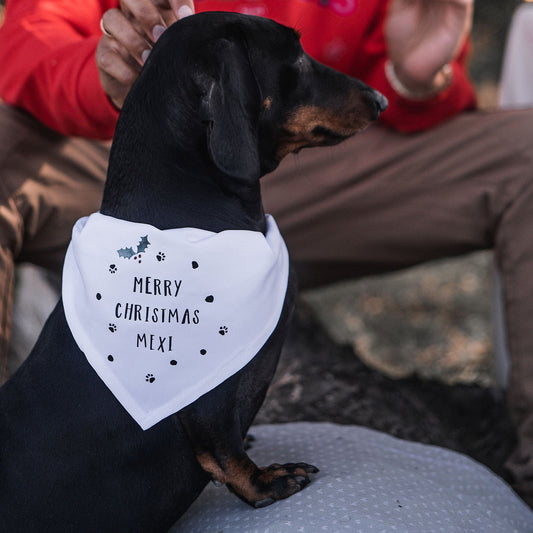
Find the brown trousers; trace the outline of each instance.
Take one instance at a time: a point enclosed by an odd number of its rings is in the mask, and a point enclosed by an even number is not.
[[[401,268],[436,258],[493,247],[503,279],[509,347],[511,354],[510,399],[513,415],[519,428],[519,444],[509,463],[516,480],[533,504],[533,327],[529,324],[533,317],[533,110],[466,113],[430,131],[405,136],[377,125],[336,147],[310,149],[285,159],[276,171],[262,180],[265,209],[276,217],[304,286]],[[28,261],[59,270],[75,219],[98,209],[106,166],[107,146],[79,139],[66,139],[38,125],[32,118],[0,105],[0,346],[0,364],[5,379],[9,337],[14,261]]]

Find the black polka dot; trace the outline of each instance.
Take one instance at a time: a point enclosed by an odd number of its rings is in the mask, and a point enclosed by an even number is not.
[[[197,269],[199,266],[198,262],[194,261],[192,261],[192,267],[193,269]]]
[[[210,295],[205,298],[205,300],[206,302],[211,303],[214,301],[214,296]]]
[[[114,361],[114,357],[112,355],[108,355],[107,360],[108,358],[108,361],[112,362]]]
[[[96,299],[99,300],[101,300],[102,296],[100,293],[97,293],[96,295]]]
[[[171,360],[170,363],[170,365],[175,366],[177,365],[177,361],[175,360]]]
[[[207,350],[203,349],[201,349],[200,352],[201,355],[205,355],[207,352]]]

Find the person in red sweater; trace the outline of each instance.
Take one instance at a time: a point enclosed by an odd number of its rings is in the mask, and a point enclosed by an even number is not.
[[[318,60],[349,75],[356,76],[383,93],[389,99],[390,107],[382,120],[396,130],[407,132],[430,128],[457,113],[475,107],[474,92],[465,70],[466,49],[465,38],[470,22],[473,0],[457,0],[439,3],[454,9],[443,9],[443,25],[438,19],[440,13],[431,13],[438,22],[419,43],[415,30],[420,15],[412,7],[406,12],[403,5],[411,2],[393,2],[389,11],[387,1],[366,2],[359,0],[197,0],[194,7],[191,0],[171,0],[177,10],[161,14],[155,6],[167,1],[126,0],[119,9],[117,0],[88,0],[73,6],[71,1],[57,0],[52,9],[46,2],[35,0],[28,2],[7,0],[4,26],[0,30],[0,61],[3,66],[0,78],[0,96],[8,105],[23,108],[48,127],[65,135],[96,139],[111,139],[117,117],[117,111],[154,41],[163,29],[176,19],[179,8],[201,11],[226,10],[266,16],[301,31],[303,48]],[[425,98],[406,99],[391,86],[384,68],[390,56],[397,78]],[[429,38],[445,43],[440,54],[428,62],[425,42]],[[407,54],[415,64],[422,55],[424,72],[415,71],[404,58]],[[112,37],[101,37],[100,21],[103,15],[105,27]],[[139,11],[152,5],[151,13]],[[443,36],[431,35],[439,28]],[[442,66],[452,68],[443,75]],[[142,22],[131,24],[131,19]]]
[[[305,49],[317,59],[375,87],[389,99],[390,106],[379,123],[337,147],[313,149],[285,159],[276,171],[262,179],[265,208],[276,216],[304,286],[406,267],[434,258],[493,248],[504,286],[508,339],[512,362],[509,387],[510,408],[518,429],[518,443],[507,463],[517,491],[533,506],[533,330],[528,323],[533,314],[533,135],[533,111],[475,112],[475,96],[465,68],[474,0],[195,0],[83,0],[7,0],[4,23],[0,30],[0,151],[0,296],[0,372],[6,378],[14,262],[22,259],[60,270],[74,220],[99,208],[109,146],[121,104],[157,39],[170,23],[195,11],[224,10],[266,16],[299,29]]]

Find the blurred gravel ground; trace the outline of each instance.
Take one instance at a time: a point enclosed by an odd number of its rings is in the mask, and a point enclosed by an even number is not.
[[[503,394],[475,384],[447,386],[440,381],[415,378],[392,379],[362,362],[354,353],[350,346],[335,343],[317,321],[314,312],[306,302],[300,300],[289,336],[283,350],[278,370],[255,423],[267,423],[301,421],[327,421],[343,424],[356,424],[383,431],[401,438],[442,446],[470,455],[505,478],[503,463],[514,444],[514,433],[507,414]]]
[[[336,343],[351,345],[362,360],[392,377],[406,377],[413,374],[423,378],[438,379],[446,383],[476,383],[486,386],[494,385],[492,318],[493,286],[492,255],[489,251],[419,266],[402,272],[372,277],[357,281],[346,282],[304,293],[303,297]]]

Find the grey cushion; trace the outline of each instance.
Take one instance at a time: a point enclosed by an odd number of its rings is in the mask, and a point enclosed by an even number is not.
[[[442,448],[405,441],[366,428],[322,423],[292,423],[252,427],[251,434],[257,437],[249,454],[259,465],[302,461],[316,465],[321,470],[305,490],[289,498],[262,509],[252,509],[224,488],[217,488],[210,484],[181,520],[171,529],[171,533],[264,533],[373,532],[512,533],[533,532],[533,513],[516,495],[508,485],[486,468],[465,456]]]

